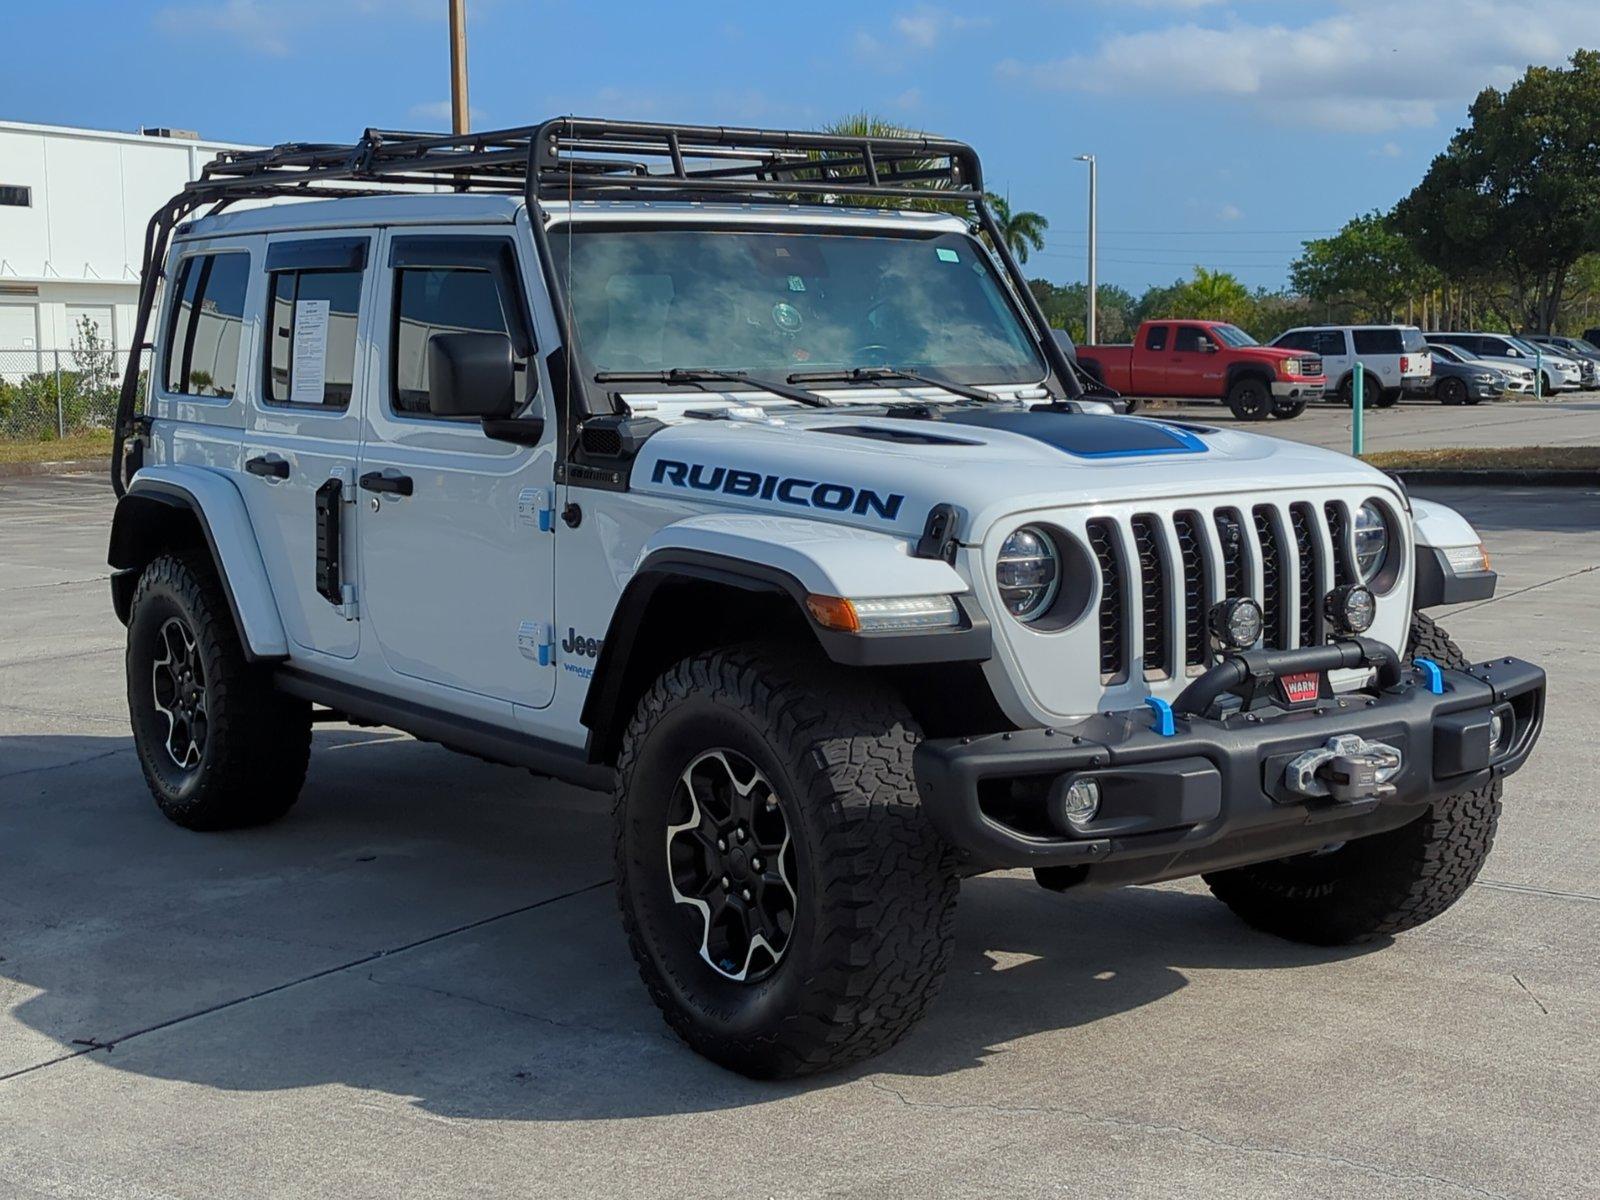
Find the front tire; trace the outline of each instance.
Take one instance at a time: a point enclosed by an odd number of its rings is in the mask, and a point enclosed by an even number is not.
[[[199,831],[259,825],[282,816],[296,801],[307,770],[310,744],[310,706],[276,691],[266,670],[246,661],[226,598],[209,562],[197,556],[165,554],[152,561],[141,576],[131,603],[126,658],[128,701],[136,751],[149,789],[161,811],[176,824]]]
[[[1272,397],[1268,384],[1259,378],[1247,377],[1234,382],[1228,393],[1226,403],[1236,419],[1243,421],[1258,421],[1266,419],[1272,410]]]
[[[622,744],[613,812],[618,900],[631,949],[647,988],[672,1028],[698,1053],[752,1078],[783,1078],[836,1068],[886,1050],[919,1019],[935,993],[950,957],[957,882],[950,853],[919,809],[911,758],[921,734],[900,699],[875,679],[759,646],[717,651],[685,659],[664,673],[642,698]]]
[[[1463,380],[1453,377],[1447,377],[1439,381],[1437,392],[1441,404],[1454,406],[1466,404],[1469,399],[1467,387]]]
[[[1500,810],[1501,787],[1499,782],[1437,800],[1421,817],[1398,829],[1348,842],[1339,848],[1210,873],[1202,877],[1215,895],[1248,924],[1287,939],[1321,945],[1353,944],[1395,935],[1434,919],[1459,900],[1478,874],[1492,846]],[[1460,649],[1432,619],[1419,612],[1413,616],[1406,657],[1425,656],[1446,667],[1463,668],[1468,664]]]

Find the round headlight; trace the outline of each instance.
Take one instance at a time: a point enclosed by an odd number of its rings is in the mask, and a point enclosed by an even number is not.
[[[1060,556],[1052,538],[1038,527],[1023,526],[1009,535],[1002,545],[996,569],[996,580],[1002,603],[1012,616],[1025,623],[1036,620],[1048,610],[1060,587],[1061,569]]]
[[[1364,583],[1370,582],[1382,571],[1387,558],[1389,538],[1388,523],[1381,509],[1373,502],[1369,501],[1361,505],[1355,516],[1354,525],[1354,548],[1359,579]]]

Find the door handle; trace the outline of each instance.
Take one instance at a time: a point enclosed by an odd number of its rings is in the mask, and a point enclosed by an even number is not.
[[[245,469],[250,473],[257,476],[281,479],[288,479],[290,472],[289,462],[277,456],[258,456],[245,461]]]
[[[360,478],[359,485],[362,489],[377,493],[384,493],[408,496],[413,495],[413,481],[411,477],[401,474],[387,474],[383,472],[375,471],[363,474]]]

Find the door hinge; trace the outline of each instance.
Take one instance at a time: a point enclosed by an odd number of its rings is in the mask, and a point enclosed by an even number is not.
[[[554,640],[552,627],[547,623],[531,621],[522,621],[519,626],[517,636],[518,649],[522,656],[542,666],[549,666],[553,661]]]
[[[553,529],[554,511],[553,493],[549,489],[533,488],[524,488],[518,494],[518,516],[520,521],[543,532],[549,532]]]
[[[357,587],[353,584],[346,583],[341,585],[341,602],[335,606],[337,612],[347,620],[352,621],[359,619],[359,613],[357,599]]]

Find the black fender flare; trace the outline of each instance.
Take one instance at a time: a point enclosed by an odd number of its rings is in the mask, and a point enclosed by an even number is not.
[[[992,629],[969,595],[956,595],[963,622],[957,628],[909,633],[853,634],[822,628],[805,602],[809,593],[795,576],[772,566],[700,550],[665,548],[648,555],[627,584],[612,614],[579,719],[590,730],[589,749],[591,760],[606,756],[628,714],[623,711],[629,683],[628,663],[635,659],[640,631],[646,626],[646,615],[665,585],[690,581],[786,599],[805,623],[820,648],[832,662],[851,667],[883,667],[939,663],[988,661],[992,654]]]

